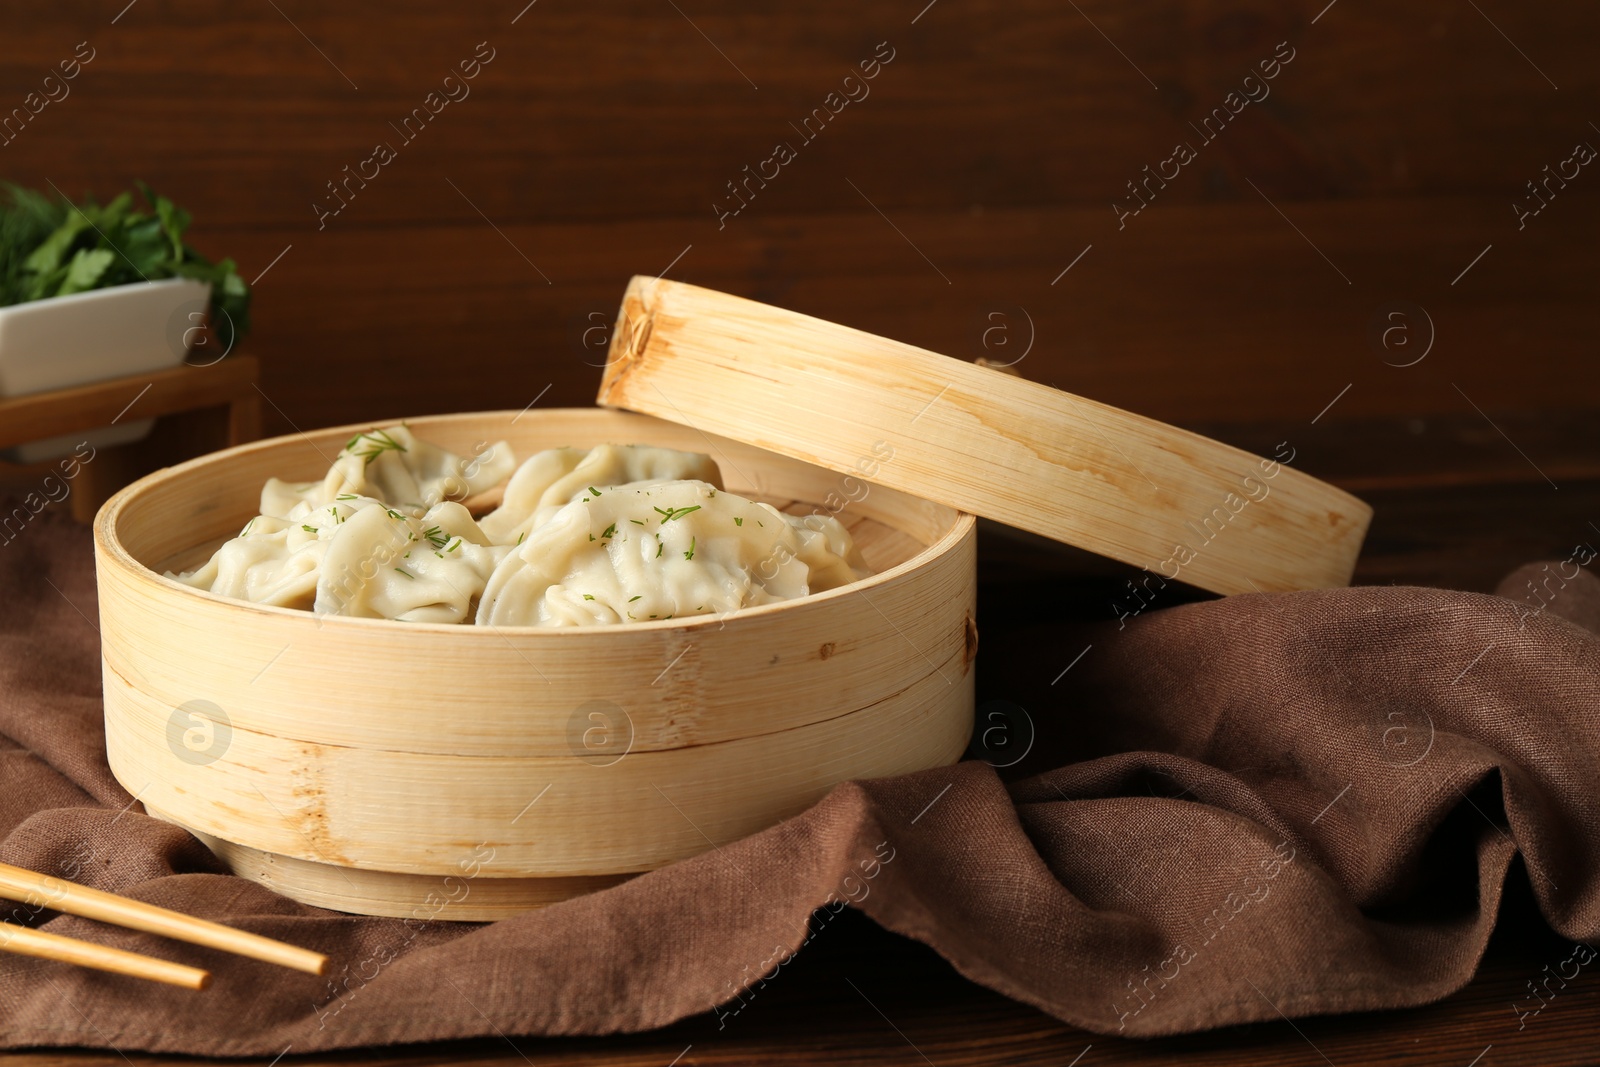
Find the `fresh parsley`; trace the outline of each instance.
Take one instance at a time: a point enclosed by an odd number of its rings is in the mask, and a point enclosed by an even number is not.
[[[135,206],[132,192],[122,193],[103,206],[89,199],[77,204],[9,183],[0,183],[0,306],[148,281],[182,277],[211,283],[210,324],[224,352],[249,329],[250,290],[229,258],[214,264],[183,242],[191,214],[137,182],[147,210]]]

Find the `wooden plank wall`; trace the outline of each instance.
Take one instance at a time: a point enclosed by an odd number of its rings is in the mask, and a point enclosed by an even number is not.
[[[6,133],[0,176],[105,197],[140,176],[194,212],[193,243],[258,277],[255,333],[246,343],[264,361],[268,432],[413,413],[592,402],[601,334],[630,273],[662,271],[958,355],[1016,358],[1027,376],[1186,425],[1309,419],[1350,383],[1326,421],[1534,412],[1594,405],[1592,302],[1599,176],[1583,169],[1520,227],[1513,203],[1582,141],[1600,146],[1593,48],[1600,12],[1577,2],[1264,3],[1233,0],[917,0],[748,4],[719,0],[516,0],[487,4],[110,1],[5,5],[0,47],[0,116],[19,106],[84,41],[93,52],[64,96]],[[1426,309],[1437,343],[1414,367],[1426,326],[1410,319],[1411,349],[1374,347],[1372,321],[1398,300]],[[739,213],[718,220],[746,166],[774,174]],[[348,185],[342,209],[328,190],[383,145],[395,156]],[[410,141],[395,127],[448,90],[455,95]],[[1145,186],[1148,207],[1118,221],[1147,166],[1177,177]],[[1208,141],[1195,127],[1230,102],[1240,108]],[[489,58],[470,81],[445,80],[476,54]],[[1193,161],[1166,164],[1180,143],[1194,149]],[[1278,56],[1271,81],[1245,78]],[[859,62],[893,56],[861,81]],[[794,158],[766,164],[783,142]]]

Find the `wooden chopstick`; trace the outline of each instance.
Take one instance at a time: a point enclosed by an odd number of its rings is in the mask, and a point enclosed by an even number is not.
[[[318,975],[326,974],[329,960],[325,955],[219,924],[7,864],[0,864],[0,897],[36,904],[64,913],[89,918],[227,952]]]
[[[205,970],[0,921],[0,951],[44,959],[66,962],[105,971],[161,982],[194,990],[204,990],[211,982],[211,974]]]

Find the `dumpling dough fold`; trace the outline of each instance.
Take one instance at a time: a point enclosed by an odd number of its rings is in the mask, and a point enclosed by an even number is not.
[[[490,575],[475,621],[490,625],[591,625],[712,614],[803,596],[855,580],[864,570],[847,531],[833,517],[794,518],[696,479],[587,489],[536,527]]]
[[[515,458],[507,441],[480,445],[472,457],[463,457],[415,437],[405,425],[399,425],[355,435],[347,442],[322,482],[293,484],[271,477],[262,489],[261,514],[286,517],[295,505],[303,503],[319,508],[347,496],[369,497],[418,517],[439,502],[465,499],[500,484],[516,466]]]
[[[521,464],[507,485],[501,506],[481,519],[483,531],[495,542],[513,543],[550,516],[552,512],[592,486],[600,488],[644,481],[701,480],[721,490],[724,486],[717,464],[707,455],[651,446],[605,444],[589,449],[564,448],[541,451]]]

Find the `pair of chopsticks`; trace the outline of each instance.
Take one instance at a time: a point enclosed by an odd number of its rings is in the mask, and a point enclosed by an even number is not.
[[[188,915],[10,865],[0,863],[0,898],[7,898],[227,952],[318,975],[326,974],[329,960],[325,955]],[[206,988],[212,975],[205,970],[0,921],[0,951],[65,962],[198,990]]]

